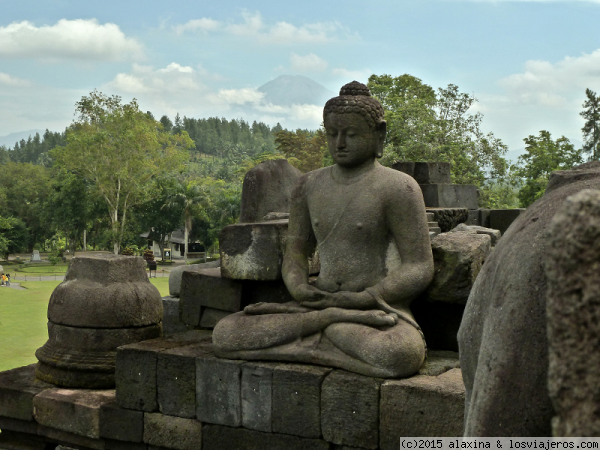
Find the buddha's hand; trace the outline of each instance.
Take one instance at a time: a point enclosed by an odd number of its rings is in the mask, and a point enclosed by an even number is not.
[[[301,284],[294,289],[293,296],[296,301],[305,306],[310,307],[313,302],[321,301],[322,300],[331,294],[328,293],[308,284]]]
[[[367,291],[358,292],[340,291],[335,293],[329,293],[323,292],[324,296],[318,299],[300,302],[301,305],[315,309],[323,309],[333,307],[348,309],[366,310],[369,309],[377,309],[377,302]]]

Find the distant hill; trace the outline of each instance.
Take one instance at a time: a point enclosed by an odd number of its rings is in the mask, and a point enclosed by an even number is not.
[[[9,148],[14,147],[15,143],[23,139],[27,140],[31,136],[33,137],[38,132],[42,137],[46,130],[32,129],[34,130],[30,130],[12,133],[5,136],[0,136],[0,146],[4,145]]]
[[[337,95],[330,91],[320,84],[306,77],[298,75],[282,75],[273,80],[266,83],[258,88],[259,91],[265,94],[266,101],[275,105],[285,106],[289,106],[293,104],[307,104],[322,105],[329,99]]]

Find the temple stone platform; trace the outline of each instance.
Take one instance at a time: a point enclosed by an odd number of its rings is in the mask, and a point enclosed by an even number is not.
[[[387,379],[373,378],[326,367],[290,363],[235,361],[218,358],[213,353],[210,331],[197,330],[120,347],[117,352],[116,390],[63,389],[35,379],[35,364],[0,373],[0,448],[12,450],[50,450],[58,445],[83,450],[139,450],[306,449],[397,449],[400,436],[461,436],[463,427],[464,386],[456,352],[430,352],[427,362],[417,375],[406,379]]]

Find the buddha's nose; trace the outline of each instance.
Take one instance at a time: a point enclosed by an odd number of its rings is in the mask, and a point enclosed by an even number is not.
[[[345,137],[343,133],[339,133],[337,137],[336,147],[339,149],[340,148],[346,148]]]

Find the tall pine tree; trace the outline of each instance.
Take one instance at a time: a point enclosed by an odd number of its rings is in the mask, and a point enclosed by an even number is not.
[[[586,91],[587,100],[581,105],[586,109],[579,114],[586,120],[586,121],[582,129],[584,141],[583,150],[584,152],[589,153],[592,160],[596,160],[600,159],[600,151],[599,147],[600,135],[600,97],[588,88]]]

